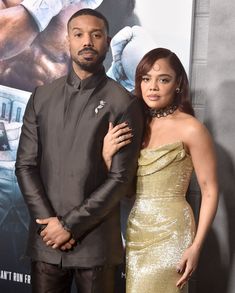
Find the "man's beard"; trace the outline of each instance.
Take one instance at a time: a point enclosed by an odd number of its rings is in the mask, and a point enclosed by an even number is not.
[[[99,56],[96,60],[97,61],[92,61],[82,62],[78,60],[74,60],[74,61],[80,68],[81,69],[88,72],[92,73],[96,71],[102,65],[104,60],[105,60],[106,56],[106,51],[104,54]],[[97,52],[91,49],[91,50],[97,54],[98,54]],[[88,51],[90,49],[84,50]]]

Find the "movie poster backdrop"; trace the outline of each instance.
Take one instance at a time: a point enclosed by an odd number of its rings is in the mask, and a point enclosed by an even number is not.
[[[69,17],[77,10],[87,7],[96,9],[106,16],[110,24],[111,46],[104,63],[107,74],[132,92],[134,85],[134,75],[136,66],[145,53],[156,47],[166,47],[175,52],[181,59],[188,73],[190,72],[190,49],[192,26],[193,0],[167,0],[163,1],[155,0],[85,0],[63,1],[48,0],[16,1],[0,1],[0,138],[0,286],[0,292],[12,292],[25,293],[30,292],[30,278],[29,261],[24,255],[28,229],[29,215],[17,183],[15,175],[15,161],[23,117],[28,98],[35,87],[48,83],[61,76],[67,74],[71,65],[66,38],[66,24]],[[128,201],[123,201],[121,219],[123,235],[125,239],[125,224],[131,205]],[[121,269],[117,281],[118,292],[125,291],[121,287],[122,271]],[[21,18],[22,9],[28,9],[28,19]],[[37,15],[33,13],[37,5],[39,13]]]

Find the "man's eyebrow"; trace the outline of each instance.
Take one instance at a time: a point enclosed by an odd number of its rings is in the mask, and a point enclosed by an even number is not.
[[[90,31],[91,32],[104,32],[104,30],[99,28],[95,28]],[[83,31],[83,29],[78,27],[74,27],[73,26],[72,31],[76,30]]]

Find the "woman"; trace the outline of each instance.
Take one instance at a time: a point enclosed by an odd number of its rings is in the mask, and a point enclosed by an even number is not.
[[[207,130],[193,115],[193,110],[189,100],[189,87],[186,73],[178,57],[168,49],[159,48],[150,51],[142,59],[137,67],[136,76],[135,94],[145,102],[147,114],[146,132],[138,163],[136,200],[129,217],[127,229],[127,293],[164,293],[187,292],[187,282],[197,265],[200,252],[208,230],[212,222],[216,212],[218,197],[217,193],[216,160],[212,140]],[[104,141],[103,153],[104,159],[109,168],[112,157],[120,148],[131,142],[132,135],[129,128],[124,123],[114,127],[111,125]],[[192,211],[185,197],[193,169],[194,169],[201,191],[202,196],[198,226],[196,230]]]

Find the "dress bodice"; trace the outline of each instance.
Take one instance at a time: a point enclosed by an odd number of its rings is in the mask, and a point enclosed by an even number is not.
[[[138,163],[137,180],[137,199],[140,193],[142,197],[160,197],[185,196],[190,180],[193,168],[191,157],[185,150],[183,142],[179,141],[177,142],[163,145],[159,147],[148,149],[142,149],[140,155]]]

